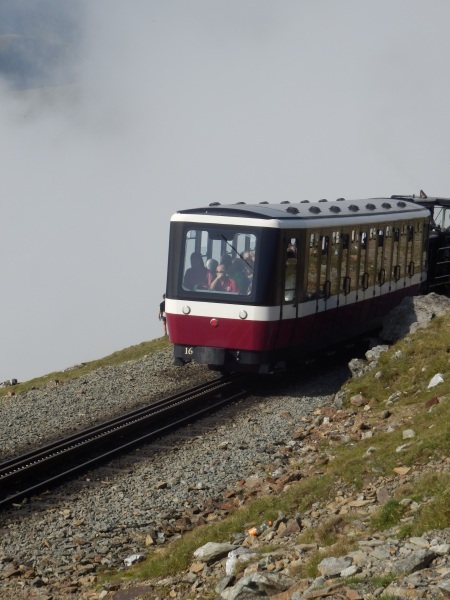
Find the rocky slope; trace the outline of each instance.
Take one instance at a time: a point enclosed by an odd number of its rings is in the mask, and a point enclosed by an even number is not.
[[[292,381],[277,391],[268,387],[258,395],[227,410],[220,419],[206,421],[200,427],[163,441],[158,449],[127,457],[81,482],[77,482],[30,504],[0,518],[0,589],[4,599],[110,598],[125,600],[141,598],[223,598],[227,600],[270,596],[279,600],[309,598],[444,598],[450,595],[450,529],[444,529],[399,539],[399,525],[373,533],[371,526],[372,514],[402,492],[402,526],[412,522],[422,507],[433,500],[425,497],[420,502],[405,494],[425,472],[449,473],[449,456],[436,456],[428,462],[403,467],[399,450],[399,465],[388,475],[373,475],[360,490],[338,479],[332,497],[296,514],[281,514],[259,536],[246,535],[246,530],[235,531],[224,545],[200,543],[189,559],[187,568],[170,577],[132,584],[105,583],[99,576],[102,569],[121,568],[159,550],[202,525],[219,523],[231,513],[264,495],[275,496],[290,493],[298,482],[323,479],[333,457],[332,449],[366,440],[368,456],[376,450],[376,435],[385,432],[401,433],[406,447],[411,442],[411,421],[414,411],[430,414],[450,398],[432,392],[429,405],[404,406],[391,396],[382,411],[373,400],[358,394],[343,404],[339,390],[347,375],[339,367],[325,371],[321,377]],[[148,367],[152,360],[126,364],[126,376],[136,389],[145,389],[150,374],[154,387],[181,384],[179,377],[194,372],[172,370],[167,357],[157,356],[154,369]],[[97,375],[62,389],[46,390],[45,404],[58,414],[58,397],[70,406],[70,389],[76,404],[83,389],[89,390],[87,406],[95,403],[94,382],[102,379]],[[107,372],[110,392],[124,399],[124,368]],[[16,417],[23,399],[6,399],[1,418],[13,428],[6,416],[13,403]],[[320,534],[327,527],[336,541],[325,549]],[[370,365],[359,362],[353,365],[355,378]],[[318,563],[318,577],[306,571],[307,564]],[[369,355],[372,368],[380,353],[373,351]],[[134,405],[140,394],[125,394]],[[323,452],[324,443],[331,451]]]

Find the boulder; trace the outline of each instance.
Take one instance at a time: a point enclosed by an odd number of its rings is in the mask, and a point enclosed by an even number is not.
[[[450,298],[432,292],[423,296],[407,297],[385,317],[380,335],[381,339],[390,343],[394,343],[408,334],[413,333],[419,329],[427,326],[432,319],[450,312]]]

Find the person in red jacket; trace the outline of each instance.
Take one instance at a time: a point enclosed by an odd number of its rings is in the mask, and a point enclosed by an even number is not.
[[[227,274],[225,265],[221,263],[218,266],[216,272],[216,277],[210,285],[209,289],[213,291],[218,291],[227,292],[238,293],[239,291],[238,287],[234,279],[230,278]]]

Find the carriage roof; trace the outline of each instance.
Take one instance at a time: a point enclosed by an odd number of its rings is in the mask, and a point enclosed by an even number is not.
[[[429,215],[429,211],[421,205],[409,200],[394,198],[373,198],[361,200],[351,200],[339,199],[330,201],[326,200],[312,201],[306,200],[294,203],[287,202],[273,203],[262,202],[258,204],[248,204],[241,202],[233,204],[222,204],[215,202],[203,207],[177,211],[177,215],[198,215],[214,217],[230,217],[269,220],[309,220],[350,219],[354,218],[360,220],[366,217],[370,220],[389,220],[389,218],[399,219],[402,215],[407,218],[422,217]]]

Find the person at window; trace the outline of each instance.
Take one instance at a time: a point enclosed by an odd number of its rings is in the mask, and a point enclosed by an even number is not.
[[[216,277],[210,285],[209,289],[213,291],[230,292],[235,293],[239,293],[239,290],[235,280],[228,276],[226,270],[226,266],[222,263],[220,263],[217,268],[216,273]]]
[[[242,259],[239,257],[233,260],[229,273],[232,279],[234,279],[236,283],[241,294],[247,294],[249,286],[249,280],[247,276],[245,265]]]
[[[203,289],[208,289],[209,284],[208,277],[208,271],[203,262],[203,258],[200,252],[193,252],[190,257],[191,267],[186,270],[183,281],[183,287],[190,290]]]
[[[297,256],[297,248],[296,244],[290,243],[288,244],[287,253],[287,258],[296,258]]]
[[[285,296],[285,301],[287,302],[294,301],[295,297],[296,279],[296,267],[297,263],[296,252],[293,247],[288,247],[286,254],[286,263]]]
[[[206,261],[206,266],[208,270],[208,289],[212,282],[216,277],[216,272],[218,265],[218,261],[212,258],[211,258]]]
[[[254,259],[253,259],[250,251],[244,251],[241,255],[242,261],[244,262],[245,270],[248,281],[248,286],[247,293],[250,294],[252,289],[253,276],[254,270]]]

